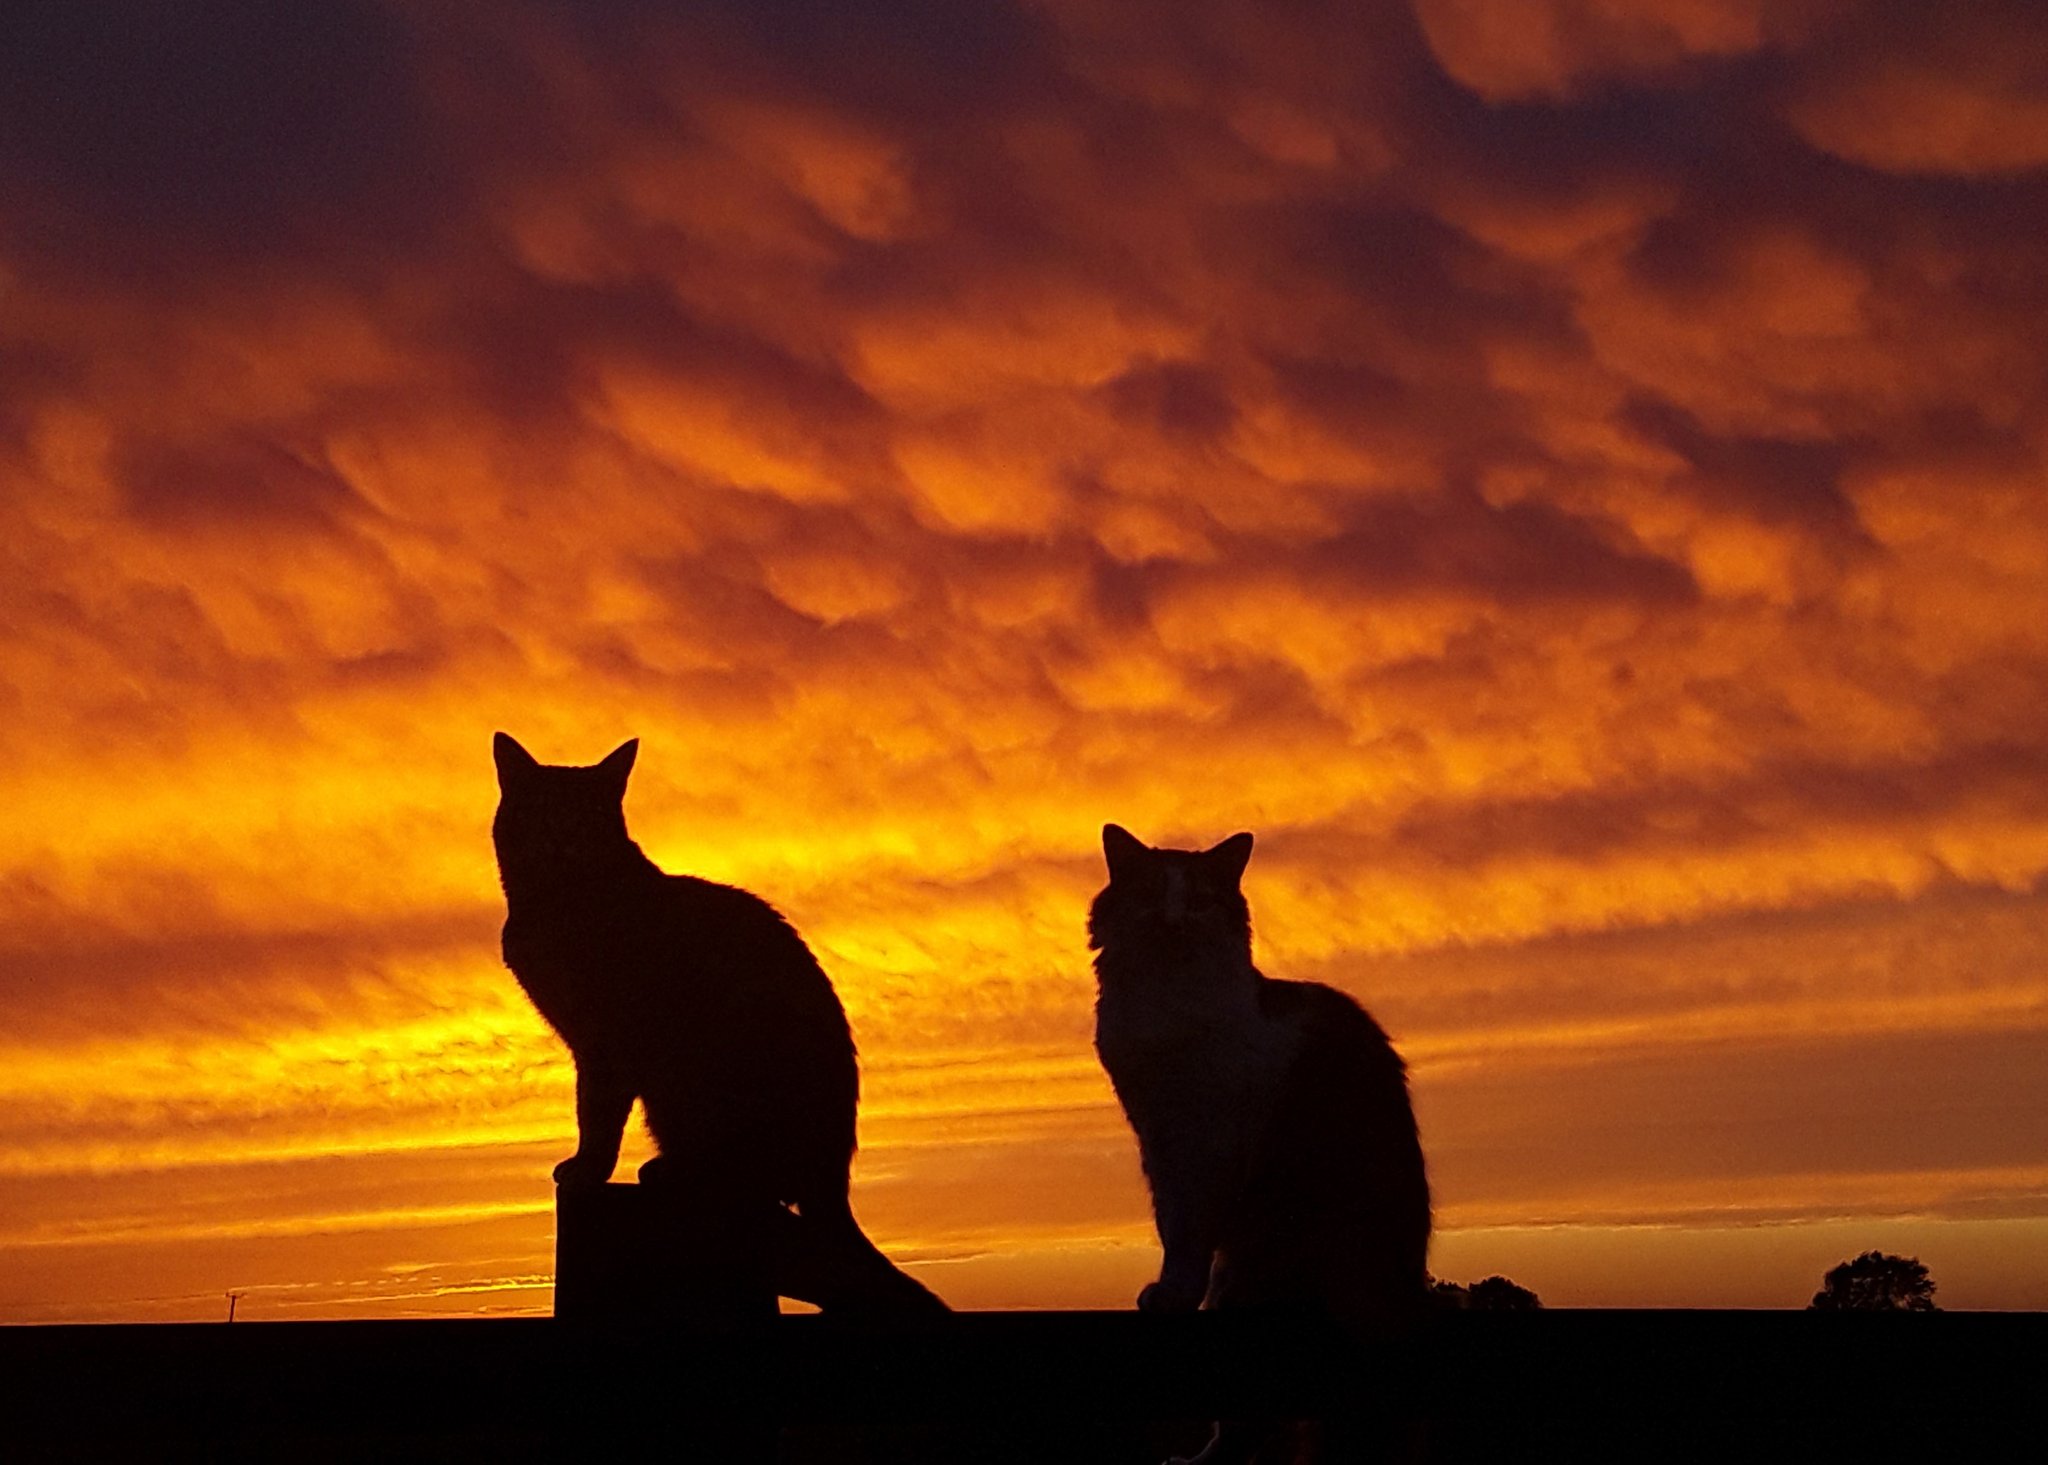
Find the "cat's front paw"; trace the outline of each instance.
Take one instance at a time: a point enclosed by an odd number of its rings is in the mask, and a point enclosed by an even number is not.
[[[553,1171],[553,1179],[559,1187],[577,1188],[602,1185],[609,1180],[616,1165],[616,1158],[606,1159],[579,1151],[558,1164]]]
[[[1197,1311],[1202,1300],[1202,1293],[1161,1279],[1146,1285],[1139,1293],[1136,1304],[1139,1311],[1150,1313],[1180,1313]]]

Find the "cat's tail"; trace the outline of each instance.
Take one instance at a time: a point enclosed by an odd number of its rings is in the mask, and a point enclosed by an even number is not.
[[[861,1230],[844,1195],[800,1203],[800,1212],[783,1211],[774,1249],[777,1293],[811,1303],[827,1313],[853,1316],[910,1318],[941,1315],[951,1310],[938,1296],[892,1263]]]

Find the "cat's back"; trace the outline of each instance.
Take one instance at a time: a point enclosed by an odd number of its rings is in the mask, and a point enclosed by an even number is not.
[[[1423,1293],[1432,1204],[1403,1062],[1380,1024],[1349,995],[1320,983],[1266,980],[1261,989],[1261,1006],[1299,1033],[1299,1047],[1260,1139],[1231,1244],[1236,1286],[1244,1300],[1315,1298],[1341,1315],[1392,1318],[1418,1306]]]
[[[1270,1143],[1301,1152],[1295,1157],[1303,1166],[1325,1163],[1314,1152],[1322,1136],[1365,1145],[1383,1165],[1398,1161],[1404,1169],[1411,1152],[1419,1156],[1405,1064],[1381,1025],[1350,995],[1321,983],[1263,979],[1260,992],[1260,1010],[1294,1036],[1293,1056],[1278,1103]]]
[[[1405,1079],[1405,1066],[1383,1028],[1359,1002],[1340,990],[1321,983],[1262,978],[1258,989],[1258,1008],[1264,1020],[1285,1025],[1301,1034],[1300,1062],[1358,1064],[1361,1077]]]
[[[1332,1200],[1355,1191],[1372,1193],[1375,1207],[1405,1212],[1411,1225],[1426,1235],[1429,1203],[1416,1123],[1408,1089],[1406,1066],[1380,1024],[1351,996],[1319,983],[1268,980],[1261,987],[1262,1007],[1298,1034],[1298,1045],[1266,1134],[1262,1164],[1268,1182],[1284,1192],[1316,1193]]]
[[[662,873],[646,892],[645,929],[665,941],[684,943],[699,959],[745,956],[798,966],[816,966],[793,926],[770,902],[748,890],[686,874]]]
[[[756,1013],[771,1022],[771,1031],[826,1032],[850,1045],[850,1032],[831,981],[802,937],[775,905],[748,890],[684,874],[664,874],[652,896],[644,928],[645,947],[635,954],[688,1006],[715,1008],[728,1013]]]
[[[684,1015],[694,1011],[772,1006],[791,1018],[843,1018],[829,980],[796,930],[770,902],[746,890],[643,863],[604,872],[563,871],[542,899],[512,904],[504,930],[503,950],[508,964],[550,1018],[563,1009],[616,1006],[645,1020]]]
[[[507,943],[532,956],[579,950],[592,959],[638,967],[671,965],[679,958],[695,962],[747,959],[767,962],[770,970],[795,970],[816,965],[794,928],[768,901],[743,889],[689,875],[665,873],[648,861],[641,861],[598,871],[570,868],[556,872],[543,898],[511,903],[506,925]]]

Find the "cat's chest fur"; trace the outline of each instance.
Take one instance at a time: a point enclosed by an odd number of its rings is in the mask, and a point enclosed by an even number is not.
[[[1157,1128],[1184,1123],[1219,1123],[1234,1127],[1254,1120],[1268,1109],[1302,1043],[1302,1028],[1296,1017],[1268,1015],[1259,999],[1260,976],[1247,970],[1216,981],[1212,973],[1152,967],[1135,973],[1106,973],[1096,1007],[1095,1047],[1121,1101],[1143,1140]]]
[[[631,890],[617,888],[576,892],[564,898],[513,903],[503,930],[502,947],[505,960],[542,1016],[575,1048],[602,1043],[610,1048],[633,1037],[635,1018],[644,1020],[654,984],[653,969],[675,949],[662,891],[656,881],[642,879]]]

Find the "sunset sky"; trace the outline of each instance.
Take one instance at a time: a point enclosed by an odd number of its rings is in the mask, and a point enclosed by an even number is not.
[[[1135,1148],[1094,1058],[1086,918],[1108,819],[1159,845],[1258,834],[1246,882],[1262,969],[1356,994],[1407,1055],[1437,1203],[1439,1276],[1511,1275],[1554,1305],[1802,1306],[1830,1264],[1873,1247],[1920,1256],[1950,1307],[2048,1307],[2048,29],[2036,0],[1366,0],[1319,2],[458,0],[8,0],[0,45],[0,1321],[127,1320],[285,1318],[548,1309],[554,1164],[573,1146],[570,1063],[498,960],[491,732],[507,729],[547,762],[589,762],[638,735],[629,823],[663,867],[746,885],[791,916],[838,985],[864,1057],[856,1209],[879,1243],[958,1307],[1127,1306],[1157,1258]]]

